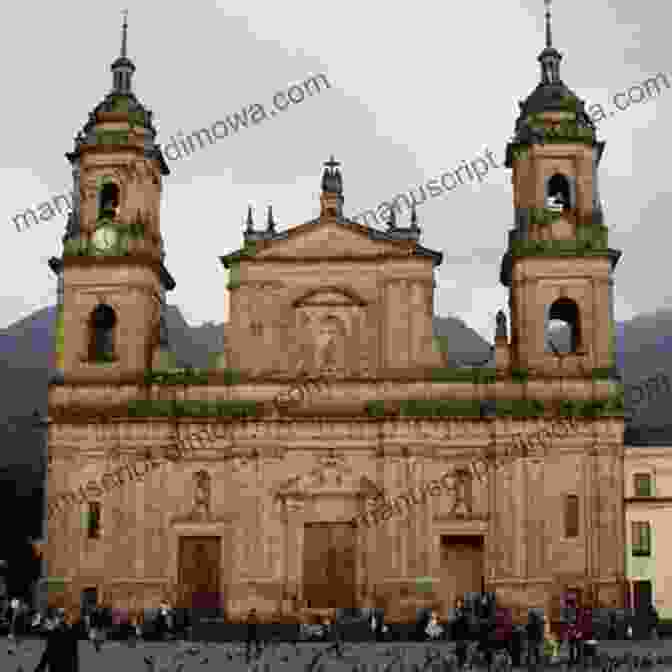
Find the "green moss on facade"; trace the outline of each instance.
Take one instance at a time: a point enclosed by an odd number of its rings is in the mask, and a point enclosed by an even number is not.
[[[432,380],[435,382],[458,382],[479,383],[486,384],[495,382],[496,378],[496,372],[494,368],[481,368],[465,369],[443,368],[439,368],[432,371]]]
[[[529,377],[529,373],[527,369],[519,369],[515,368],[511,370],[511,378],[514,382],[523,383],[527,382]]]
[[[511,246],[511,252],[514,257],[519,256],[603,256],[608,254],[608,248],[597,244],[591,240],[587,241],[571,240],[524,240],[522,241],[514,241]]]
[[[563,417],[579,417],[588,418],[622,416],[624,412],[623,396],[622,389],[619,393],[605,400],[585,401],[580,401],[568,400],[561,402],[560,409],[560,415]]]
[[[496,415],[499,417],[515,417],[519,418],[532,417],[541,417],[544,413],[545,409],[544,402],[537,400],[521,400],[515,399],[513,400],[496,400]]]
[[[109,144],[111,145],[128,144],[129,140],[129,135],[127,131],[97,130],[96,133],[96,144]]]
[[[559,212],[545,208],[529,208],[530,222],[535,225],[540,225],[545,226],[550,224],[558,219],[562,216],[562,212]]]

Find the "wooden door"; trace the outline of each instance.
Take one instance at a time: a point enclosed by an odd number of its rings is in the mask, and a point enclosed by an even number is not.
[[[181,607],[194,610],[196,616],[201,615],[213,615],[221,609],[223,602],[220,592],[221,537],[181,537],[179,551],[179,578]]]
[[[465,593],[478,593],[482,589],[484,581],[483,546],[483,537],[479,535],[441,535],[440,584],[441,598],[448,608],[452,608],[458,597],[464,599]]]
[[[309,608],[354,608],[355,588],[355,542],[354,529],[351,523],[311,523],[304,526],[303,588],[304,598]]]

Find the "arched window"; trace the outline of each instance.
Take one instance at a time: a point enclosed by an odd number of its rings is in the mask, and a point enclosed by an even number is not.
[[[116,324],[116,315],[113,309],[109,306],[104,304],[100,304],[92,311],[90,320],[89,331],[89,348],[88,359],[92,362],[109,362],[114,360],[114,346],[113,331]]]
[[[110,217],[114,218],[118,214],[120,199],[119,187],[111,181],[103,185],[99,193],[99,207],[98,218],[105,217]]]
[[[578,307],[575,302],[567,298],[560,298],[552,304],[548,312],[545,333],[545,351],[559,354],[576,353],[581,346],[581,333]]]
[[[547,182],[546,206],[561,206],[565,209],[573,207],[571,190],[569,181],[566,176],[556,172]]]

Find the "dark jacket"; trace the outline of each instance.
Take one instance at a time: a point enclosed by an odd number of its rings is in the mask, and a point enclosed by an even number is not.
[[[247,620],[247,637],[248,641],[256,641],[258,638],[258,619],[255,613],[249,613]]]
[[[78,638],[75,629],[71,626],[60,623],[54,630],[50,631],[47,637],[47,642],[45,650],[40,661],[34,672],[42,672],[48,664],[50,672],[79,672]]]
[[[92,628],[101,629],[105,627],[105,620],[104,615],[101,609],[97,608],[91,611],[90,618],[90,627]]]
[[[659,619],[658,614],[656,608],[651,605],[649,608],[648,618],[649,616],[649,628],[658,628]]]
[[[543,627],[540,619],[535,613],[530,613],[529,619],[526,628],[528,641],[534,643],[542,643],[544,636]]]
[[[469,639],[469,623],[464,609],[458,609],[452,625],[452,638],[456,641],[463,641]]]

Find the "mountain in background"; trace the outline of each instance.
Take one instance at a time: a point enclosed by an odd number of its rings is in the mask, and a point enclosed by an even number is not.
[[[21,481],[17,495],[26,502],[41,490],[42,443],[40,430],[32,427],[31,415],[36,410],[46,417],[48,381],[54,372],[53,344],[56,309],[52,306],[41,309],[0,331],[0,492],[15,492],[6,485],[15,478]],[[616,324],[616,361],[626,387],[626,408],[630,405],[627,389],[660,372],[665,372],[672,380],[672,310],[660,310],[654,314],[637,316],[630,321]],[[195,368],[208,368],[213,354],[222,353],[226,324],[209,322],[197,327],[188,325],[178,306],[167,306],[166,319],[169,339],[179,366],[189,365]],[[482,365],[492,357],[492,346],[459,318],[434,316],[434,335],[447,342],[449,365]],[[672,395],[663,393],[639,405],[636,415],[630,424],[630,430],[635,431],[669,426],[668,411]],[[561,346],[569,335],[560,331],[553,334],[555,346]],[[26,504],[24,511],[34,513],[32,505]]]

